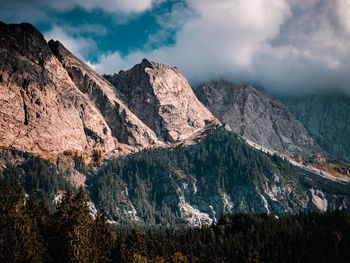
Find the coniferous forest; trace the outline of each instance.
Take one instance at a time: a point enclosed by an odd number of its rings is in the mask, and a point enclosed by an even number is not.
[[[233,215],[222,215],[218,223],[198,228],[188,228],[178,232],[166,231],[141,231],[135,228],[127,232],[119,230],[112,232],[103,211],[94,218],[90,214],[87,195],[82,187],[77,193],[67,190],[58,204],[53,209],[49,209],[44,198],[41,202],[37,201],[33,193],[25,198],[23,189],[19,182],[14,188],[7,184],[2,187],[0,195],[0,262],[348,262],[350,255],[350,213],[343,210],[336,210],[332,212],[322,213],[311,212],[278,217],[272,214],[240,213]]]
[[[277,174],[298,192],[302,193],[313,184],[322,187],[323,181],[317,181],[308,173],[294,166],[276,155],[270,156],[250,147],[234,135],[223,130],[217,130],[195,146],[148,150],[113,160],[101,166],[97,174],[93,175],[91,168],[78,161],[75,168],[87,175],[88,188],[77,190],[59,173],[54,165],[48,161],[35,157],[30,158],[16,166],[9,164],[0,173],[0,262],[347,262],[350,257],[350,214],[347,210],[336,209],[323,213],[316,212],[312,209],[297,213],[260,213],[237,211],[231,214],[222,214],[215,223],[198,227],[189,227],[173,207],[163,201],[170,196],[176,196],[179,183],[192,183],[196,178],[198,190],[208,194],[204,198],[223,190],[233,195],[252,185],[258,185]],[[120,214],[114,214],[115,209],[123,205],[125,196],[130,199],[137,209],[139,221],[129,220]],[[347,193],[347,188],[339,188],[339,184],[326,186],[335,193]],[[95,202],[100,213],[91,213],[91,200]],[[129,189],[128,196],[117,194],[125,192],[126,185]],[[254,208],[254,199],[249,205]]]

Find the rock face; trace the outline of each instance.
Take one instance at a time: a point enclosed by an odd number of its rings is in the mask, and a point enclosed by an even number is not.
[[[58,41],[51,40],[48,44],[52,51],[60,61],[79,90],[88,96],[91,101],[96,107],[102,113],[112,132],[112,136],[122,143],[133,146],[142,147],[157,143],[160,144],[154,132],[138,119],[124,104],[119,98],[121,95],[109,82],[76,57],[69,51]]]
[[[242,137],[268,149],[287,154],[296,154],[306,156],[322,153],[322,149],[317,144],[302,125],[289,111],[287,107],[267,93],[263,91],[255,89],[250,85],[234,83],[224,80],[213,80],[202,85],[195,90],[197,96],[202,103],[225,125],[234,132]]]
[[[295,116],[305,127],[320,145],[330,153],[350,163],[350,96],[343,94],[328,94],[324,95],[310,95],[299,97],[285,97],[281,99]]]
[[[51,40],[48,44],[39,31],[29,24],[9,25],[0,22],[0,147],[23,151],[49,158],[64,153],[80,152],[85,156],[92,156],[94,152],[100,151],[105,158],[149,147],[161,147],[174,143],[180,143],[220,124],[197,99],[187,82],[175,68],[145,60],[130,70],[110,77],[114,86],[66,49],[60,42]]]
[[[195,90],[196,94],[201,102],[210,109],[213,114],[229,129],[246,139],[251,145],[255,147],[271,153],[276,153],[291,159],[308,169],[318,173],[321,171],[331,176],[342,177],[349,177],[350,173],[350,165],[332,156],[321,148],[310,135],[309,133],[281,101],[277,100],[264,91],[255,89],[249,85],[234,83],[224,80],[213,80],[202,85]],[[323,113],[319,113],[317,119],[321,117]]]
[[[180,142],[190,137],[194,134],[201,132],[209,127],[219,125],[219,121],[199,102],[185,78],[180,74],[176,68],[144,59],[140,64],[136,65],[131,69],[127,71],[122,71],[117,74],[103,76],[109,80],[122,95],[124,100],[131,111],[150,128],[154,131],[157,136],[161,141],[172,143]]]
[[[52,53],[47,43],[41,34],[31,24],[9,25],[0,22],[0,146],[46,156],[61,153],[66,150],[88,151],[98,148],[108,152],[116,147],[116,140],[112,137],[110,128],[101,114],[90,101],[76,86],[58,60]]]

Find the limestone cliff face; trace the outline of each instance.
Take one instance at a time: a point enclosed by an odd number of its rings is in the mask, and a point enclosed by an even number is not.
[[[200,103],[185,78],[180,74],[176,68],[144,59],[140,64],[136,65],[131,69],[127,71],[122,71],[117,74],[103,76],[109,80],[122,95],[124,100],[131,111],[150,128],[154,131],[157,136],[161,141],[171,143],[180,142],[196,134],[213,126],[219,125],[219,121],[211,114],[209,110]]]
[[[249,85],[234,83],[223,80],[213,80],[202,85],[195,90],[196,94],[201,102],[210,109],[213,114],[224,124],[229,126],[232,131],[257,144],[272,150],[287,154],[296,154],[305,156],[309,156],[313,154],[320,154],[322,150],[313,139],[302,125],[295,118],[289,111],[287,107],[267,93],[253,88]]]
[[[105,79],[66,49],[60,42],[52,40],[48,43],[52,51],[60,61],[79,90],[88,96],[90,100],[103,115],[112,132],[112,136],[116,138],[120,142],[132,146],[143,147],[155,144],[160,144],[154,132],[138,119],[125,105],[119,98],[122,97],[114,87]]]
[[[108,152],[116,147],[116,140],[112,138],[110,128],[101,114],[88,99],[76,86],[58,60],[52,53],[47,43],[41,34],[31,24],[9,25],[0,22],[0,146],[37,154],[44,156],[58,154],[66,150],[91,151],[96,147]]]
[[[213,80],[202,85],[195,90],[196,94],[199,99],[226,127],[250,142],[255,147],[282,155],[292,159],[307,168],[320,173],[320,172],[339,177],[349,177],[350,173],[350,165],[332,156],[319,146],[300,122],[294,116],[282,102],[274,98],[264,91],[258,90],[249,85],[245,84],[234,83],[224,80]]]
[[[197,99],[184,77],[174,68],[145,60],[130,70],[110,77],[115,85],[113,85],[66,49],[60,42],[51,40],[48,44],[39,31],[29,24],[9,25],[0,22],[0,147],[23,151],[49,158],[59,155],[66,151],[79,151],[90,158],[95,150],[101,151],[102,155],[107,158],[149,147],[162,147],[176,143],[180,143],[220,124],[212,115]]]

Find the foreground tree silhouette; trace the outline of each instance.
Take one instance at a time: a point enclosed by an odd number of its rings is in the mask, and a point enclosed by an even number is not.
[[[92,248],[90,262],[110,262],[111,254],[113,247],[113,242],[114,240],[111,232],[110,227],[107,221],[107,217],[103,208],[101,213],[97,213],[97,215],[93,223],[92,228],[91,236]]]
[[[35,198],[31,195],[23,209],[21,207],[24,201],[24,194],[21,185],[19,184],[12,190],[7,182],[0,193],[0,262],[43,262],[44,248],[40,236],[34,213],[35,213],[36,203]]]
[[[51,245],[51,253],[57,255],[52,259],[56,262],[89,262],[90,254],[92,250],[90,239],[91,236],[92,218],[89,211],[87,195],[81,186],[77,195],[73,195],[70,189],[66,192],[58,206],[54,217],[55,225],[52,226],[53,239],[50,241]]]

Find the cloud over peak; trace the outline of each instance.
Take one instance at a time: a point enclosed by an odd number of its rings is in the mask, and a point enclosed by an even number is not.
[[[350,30],[350,0],[187,0],[102,0],[63,0],[59,1],[39,0],[19,0],[14,3],[8,0],[4,0],[1,15],[20,23],[28,17],[33,17],[27,22],[38,21],[52,25],[44,31],[46,39],[53,38],[59,40],[80,57],[84,59],[97,70],[102,73],[112,73],[129,68],[145,57],[167,64],[177,66],[193,86],[210,79],[220,77],[235,81],[245,81],[260,84],[273,91],[285,92],[318,91],[322,89],[336,88],[350,93]],[[95,16],[90,22],[73,19],[69,22],[61,17],[57,19],[51,17],[52,13],[62,14],[77,8]],[[107,22],[99,17],[101,13],[105,17],[124,22],[123,26],[115,22]],[[122,29],[122,34],[117,29],[132,23],[130,30]],[[124,49],[118,48],[118,43],[124,43]],[[90,54],[99,54],[92,59]],[[111,33],[114,38],[107,38]]]

